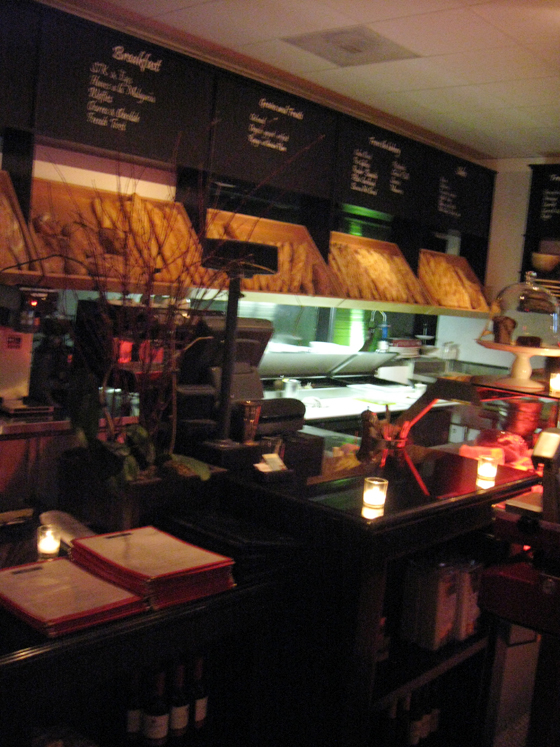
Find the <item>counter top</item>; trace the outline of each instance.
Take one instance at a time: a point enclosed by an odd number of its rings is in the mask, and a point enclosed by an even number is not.
[[[476,486],[476,461],[451,452],[434,448],[414,447],[416,452],[407,449],[408,459],[388,462],[383,474],[389,479],[389,489],[385,509],[377,514],[369,514],[362,509],[363,476],[348,477],[312,485],[283,484],[260,486],[253,483],[249,476],[230,475],[229,480],[241,489],[234,501],[243,501],[248,511],[268,514],[268,519],[278,526],[278,521],[287,522],[284,528],[305,527],[330,524],[367,542],[370,552],[381,558],[402,554],[490,524],[492,520],[492,506],[501,500],[527,491],[541,480],[538,473],[500,465],[495,485],[486,489]]]
[[[391,412],[401,412],[406,410],[425,392],[426,384],[411,385],[392,383],[383,384],[365,383],[340,386],[309,388],[302,388],[294,396],[302,401],[306,408],[305,421],[309,422],[323,420],[328,418],[357,417],[366,409],[379,413],[385,412],[387,406]],[[277,397],[277,392],[265,392],[265,399]]]

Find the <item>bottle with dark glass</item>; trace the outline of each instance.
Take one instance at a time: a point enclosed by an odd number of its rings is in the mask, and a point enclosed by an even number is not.
[[[169,733],[169,706],[166,695],[166,675],[164,670],[159,670],[151,679],[147,690],[142,721],[142,743],[148,747],[160,747],[167,744]]]
[[[208,692],[204,666],[206,662],[201,654],[195,657],[193,677],[193,730],[195,738],[195,744],[205,744],[207,734],[208,706]]]
[[[414,690],[411,695],[409,719],[408,736],[407,744],[410,747],[417,747],[421,743],[423,731],[424,717],[423,703],[420,690]]]
[[[397,706],[397,719],[395,745],[399,747],[405,747],[408,743],[409,732],[410,724],[411,694],[410,692],[399,699]]]
[[[178,745],[183,745],[187,744],[187,737],[189,726],[190,717],[191,699],[187,681],[186,680],[186,668],[184,662],[179,662],[174,666],[172,685],[170,697],[169,730],[169,744]]]
[[[396,743],[398,722],[397,721],[398,713],[397,708],[398,704],[397,699],[394,699],[386,710],[380,716],[379,722],[377,726],[377,731],[371,744],[383,747],[395,747]]]
[[[127,695],[126,708],[125,735],[126,744],[139,744],[141,739],[142,725],[141,681],[141,672],[137,668],[132,674],[129,683]]]

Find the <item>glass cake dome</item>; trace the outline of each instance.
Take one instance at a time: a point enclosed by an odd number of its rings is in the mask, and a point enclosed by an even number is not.
[[[534,356],[542,356],[546,358],[560,358],[560,343],[559,324],[560,306],[555,297],[536,282],[536,273],[527,271],[525,281],[507,286],[498,295],[492,306],[490,317],[482,334],[477,342],[484,347],[496,350],[511,352],[515,358],[509,376],[498,380],[498,384],[523,390],[543,390],[548,384],[531,379],[532,370],[530,359]]]
[[[506,286],[498,295],[493,305],[493,313],[486,334],[493,333],[495,342],[535,348],[558,348],[560,343],[559,323],[560,307],[556,298],[536,282],[536,272],[526,272],[525,281]]]

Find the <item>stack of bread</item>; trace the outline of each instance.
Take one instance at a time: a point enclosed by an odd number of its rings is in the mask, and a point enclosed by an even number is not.
[[[0,171],[0,270],[3,274],[13,272],[22,273],[37,271],[38,267],[36,260],[36,251],[22,216],[16,196],[8,172]]]
[[[275,293],[302,294],[316,296],[341,296],[341,291],[335,278],[327,266],[306,228],[298,225],[224,211],[208,210],[206,234],[208,238],[250,241],[273,245],[278,248],[278,271],[273,274],[255,274],[252,278],[243,278],[242,289],[249,291],[261,291]]]
[[[465,258],[434,251],[421,249],[420,254],[418,273],[420,280],[436,304],[445,307],[488,312],[489,308],[478,280]]]
[[[201,250],[198,239],[182,206],[177,203],[145,199],[136,193],[126,194],[107,192],[41,180],[34,180],[32,202],[33,207],[32,222],[41,250],[40,260],[43,272],[50,276],[66,276],[85,279],[109,278],[131,286],[145,287],[148,283],[194,285],[209,285],[213,280],[213,274],[201,267]]]
[[[341,286],[343,297],[358,299],[405,303],[428,304],[429,298],[410,268],[396,244],[333,232],[331,236],[329,259],[329,265],[335,274]]]

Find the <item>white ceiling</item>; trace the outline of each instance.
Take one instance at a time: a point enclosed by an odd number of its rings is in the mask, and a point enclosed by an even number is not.
[[[96,20],[105,19],[111,25],[272,83],[379,123],[435,143],[469,157],[496,159],[508,158],[541,159],[560,158],[560,0],[350,0],[109,0],[42,0]],[[415,55],[406,59],[343,67],[287,42],[287,38],[313,33],[357,28],[363,26]]]

